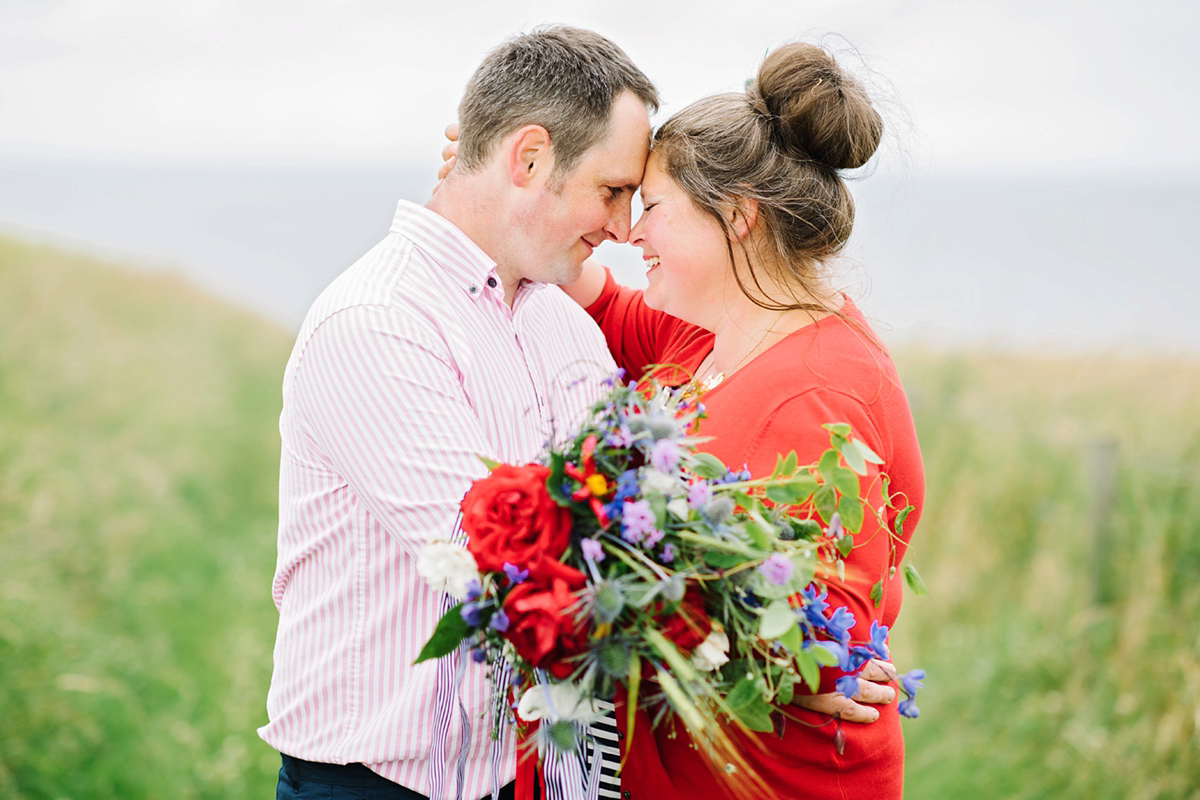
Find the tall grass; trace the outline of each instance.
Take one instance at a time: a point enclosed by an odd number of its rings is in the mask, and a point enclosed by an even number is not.
[[[27,798],[217,798],[270,796],[276,754],[256,739],[254,728],[265,721],[264,702],[275,613],[268,594],[274,558],[279,381],[290,343],[286,333],[213,302],[171,277],[129,273],[56,252],[0,239],[0,631],[0,796]]]
[[[909,755],[906,792],[913,798],[1078,798],[1124,800],[1200,797],[1200,365],[1194,361],[1110,356],[1058,359],[989,354],[908,353],[900,360],[917,418],[928,474],[929,501],[913,553],[934,594],[908,600],[897,630],[897,657],[930,671],[920,719],[906,726]]]
[[[130,273],[57,252],[0,239],[0,798],[270,798],[278,756],[259,740],[276,615],[268,594],[274,555],[279,384],[291,337],[212,301],[169,277]],[[907,723],[909,798],[1200,799],[1200,362],[1110,356],[1068,359],[910,351],[897,354],[918,421],[929,479],[928,504],[911,553],[933,593],[908,599],[892,644],[899,664],[929,670],[920,719]],[[1117,488],[1108,496],[1092,455],[1113,448]]]

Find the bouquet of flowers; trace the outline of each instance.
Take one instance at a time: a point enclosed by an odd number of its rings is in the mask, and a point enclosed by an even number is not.
[[[634,710],[648,707],[656,723],[673,712],[696,741],[707,741],[728,764],[744,764],[729,739],[725,720],[750,731],[771,731],[773,713],[790,703],[801,683],[816,690],[821,666],[838,666],[846,673],[837,686],[849,696],[858,688],[854,676],[871,657],[886,658],[886,627],[873,624],[869,642],[850,641],[853,616],[846,608],[830,609],[819,580],[840,573],[866,513],[884,514],[884,509],[864,509],[858,477],[880,459],[843,424],[828,424],[831,445],[816,464],[798,464],[796,454],[781,455],[771,476],[755,478],[697,450],[696,424],[704,407],[680,392],[656,386],[624,385],[617,376],[608,381],[609,392],[592,407],[590,418],[562,447],[548,447],[541,464],[489,464],[491,474],[475,482],[460,504],[467,548],[448,541],[431,542],[419,556],[418,569],[428,582],[462,600],[442,617],[417,661],[445,656],[467,641],[477,662],[507,659],[517,673],[516,716],[541,722],[539,737],[565,750],[575,747],[580,723],[595,717],[595,699],[610,699],[619,686],[627,693],[627,733],[632,736]],[[902,712],[915,717],[912,695],[923,676],[913,672],[901,684],[908,698]]]

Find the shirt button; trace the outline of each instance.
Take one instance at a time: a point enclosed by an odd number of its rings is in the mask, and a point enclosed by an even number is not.
[[[487,285],[491,288],[495,288],[497,285],[497,279],[493,276],[489,276],[487,279]]]
[[[632,797],[632,794],[630,790],[623,790],[622,793],[622,797],[627,799]]]
[[[472,295],[473,294],[477,293],[478,289],[478,287],[473,285],[469,287],[469,291]]]

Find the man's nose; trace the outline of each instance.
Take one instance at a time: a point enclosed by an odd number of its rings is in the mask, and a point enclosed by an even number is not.
[[[626,201],[610,218],[604,229],[607,236],[614,241],[618,243],[624,243],[628,240],[630,232],[631,212],[630,204]]]

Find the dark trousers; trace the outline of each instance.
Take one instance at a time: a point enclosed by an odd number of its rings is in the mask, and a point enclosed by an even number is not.
[[[385,779],[362,764],[338,765],[305,761],[283,754],[277,787],[277,800],[428,800],[426,796]],[[514,800],[514,783],[501,788],[498,800]]]

